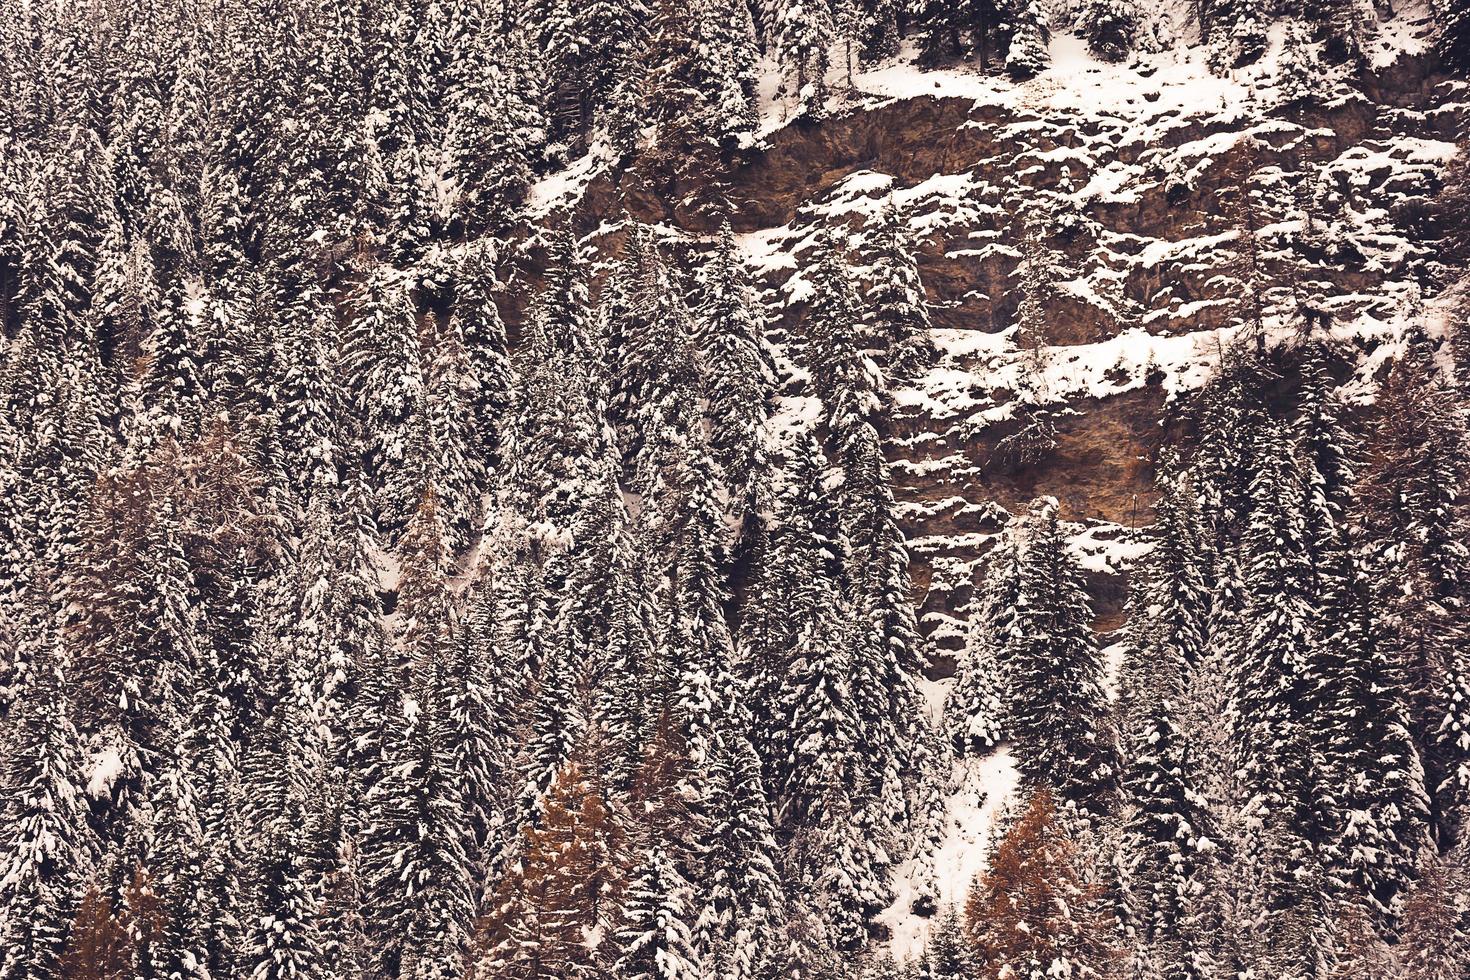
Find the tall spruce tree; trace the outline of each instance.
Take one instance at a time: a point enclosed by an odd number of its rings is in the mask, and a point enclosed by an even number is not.
[[[1102,667],[1091,626],[1092,614],[1077,562],[1068,549],[1054,500],[1044,499],[1035,504],[1027,520],[1024,548],[1019,564],[1013,643],[1007,668],[1013,686],[1010,725],[1020,771],[1029,785],[1047,788],[1059,802],[1095,819],[1111,811],[1120,769],[1102,690]]]

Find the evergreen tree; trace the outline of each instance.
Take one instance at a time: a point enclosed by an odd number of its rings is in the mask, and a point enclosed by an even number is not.
[[[1089,50],[1100,59],[1111,62],[1123,61],[1132,52],[1139,30],[1140,12],[1134,0],[1088,0],[1082,7],[1079,29],[1088,42]]]
[[[468,34],[457,51],[456,83],[448,97],[447,151],[457,183],[456,214],[470,233],[501,230],[508,224],[522,204],[531,181],[533,166],[540,153],[537,129],[543,128],[539,106],[529,100],[517,71],[524,69],[517,49],[526,43],[520,31],[505,33],[481,24]]]
[[[442,665],[428,665],[416,690],[403,701],[403,715],[395,721],[381,780],[368,788],[369,820],[363,834],[364,876],[369,908],[374,909],[368,928],[378,966],[390,974],[448,978],[462,974],[473,913],[471,831],[465,820],[463,789],[446,750],[447,706],[440,701]]]
[[[756,502],[752,498],[767,465],[765,433],[774,378],[760,303],[738,251],[728,220],[722,226],[716,250],[702,271],[699,329],[708,371],[708,413],[712,424],[711,445],[735,500],[742,501],[748,515]]]
[[[1019,556],[1013,535],[1006,533],[999,539],[981,567],[982,582],[972,603],[971,625],[955,686],[951,690],[945,706],[946,723],[956,752],[962,755],[986,751],[1006,739],[1007,682],[1006,665],[1015,638],[1013,630],[1019,595]]]
[[[1314,741],[1313,690],[1321,683],[1320,668],[1313,662],[1315,613],[1310,564],[1305,544],[1302,475],[1285,427],[1273,424],[1262,431],[1256,456],[1262,463],[1252,484],[1253,510],[1243,544],[1245,563],[1244,633],[1232,707],[1247,798],[1243,816],[1257,831],[1248,860],[1257,862],[1268,879],[1264,884],[1267,907],[1292,911],[1274,920],[1273,962],[1282,970],[1313,970],[1321,954],[1321,876],[1331,860],[1319,847],[1340,823],[1339,803],[1328,789],[1321,747]]]
[[[1017,80],[1030,79],[1050,66],[1050,31],[1045,14],[1040,4],[1034,0],[1016,0],[1009,14],[1011,32],[1005,63],[1007,73]]]
[[[1119,857],[1124,909],[1137,955],[1157,964],[1158,976],[1186,978],[1212,976],[1202,898],[1212,878],[1211,863],[1218,859],[1220,844],[1207,801],[1200,792],[1192,751],[1174,716],[1174,705],[1181,696],[1185,664],[1179,647],[1160,646],[1153,667],[1157,678],[1145,694],[1145,704],[1137,713],[1142,727],[1131,737],[1129,757],[1123,780],[1125,820]]]
[[[1021,465],[1033,464],[1052,451],[1057,443],[1054,414],[1047,404],[1051,399],[1047,375],[1050,364],[1050,337],[1047,319],[1047,305],[1050,299],[1057,258],[1042,241],[1037,230],[1029,228],[1024,241],[1020,271],[1022,295],[1017,311],[1013,342],[1018,353],[1015,408],[1017,429],[998,442],[995,453],[998,458],[1012,460]]]
[[[1439,734],[1465,731],[1469,726],[1459,719],[1465,704],[1453,695],[1452,649],[1463,629],[1463,512],[1456,493],[1463,467],[1464,427],[1444,381],[1431,374],[1425,357],[1411,347],[1409,355],[1394,367],[1380,397],[1381,421],[1369,439],[1365,469],[1358,485],[1362,523],[1374,550],[1380,592],[1377,600],[1393,661],[1404,673],[1412,724],[1431,793],[1436,795],[1436,836],[1443,842],[1448,831],[1443,818],[1454,816],[1443,804],[1443,795],[1456,792],[1448,774],[1459,771],[1464,745]]]
[[[886,370],[885,389],[890,391],[895,385],[910,382],[936,358],[937,350],[929,333],[931,326],[928,303],[914,254],[914,244],[909,233],[906,216],[890,197],[882,212],[877,230],[878,248],[867,299],[872,312],[872,330],[883,352]]]
[[[1210,64],[1218,72],[1253,64],[1267,51],[1267,30],[1270,24],[1268,8],[1257,0],[1209,0],[1202,8],[1202,39],[1210,45]]]
[[[828,94],[826,77],[829,67],[828,49],[833,37],[832,13],[826,0],[780,0],[772,8],[769,36],[774,45],[779,64],[790,79],[793,94],[797,100],[796,117],[819,121],[825,117]]]
[[[1119,771],[1101,687],[1101,665],[1091,626],[1092,614],[1079,569],[1064,540],[1054,501],[1042,500],[1028,518],[1027,537],[1019,565],[1018,599],[1013,628],[1016,636],[1007,667],[1013,686],[1010,726],[1016,745],[1018,766],[1029,785],[1050,787],[1062,804],[1074,807],[1082,814],[1097,817],[1109,812]]]
[[[55,638],[43,635],[14,638],[38,647],[28,658],[30,674],[9,724],[0,775],[5,789],[0,853],[0,977],[19,978],[60,976],[58,963],[72,917],[76,913],[96,851],[79,782],[82,774],[78,753],[79,739],[69,716],[69,706]]]
[[[693,946],[689,921],[690,886],[661,847],[651,843],[645,859],[630,877],[621,926],[617,935],[620,953],[616,966],[617,974],[633,980],[697,980],[701,975],[698,955]]]
[[[1438,35],[1438,47],[1445,64],[1453,70],[1462,73],[1470,71],[1470,14],[1451,0],[1437,0],[1433,7]]]
[[[835,234],[826,236],[819,242],[813,265],[808,273],[814,297],[806,314],[804,352],[813,387],[827,410],[829,427],[840,441],[855,424],[867,422],[878,410],[882,382],[868,352],[868,332],[853,275],[844,258],[841,244]]]

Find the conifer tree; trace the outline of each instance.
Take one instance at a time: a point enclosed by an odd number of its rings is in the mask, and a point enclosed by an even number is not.
[[[1024,240],[1022,264],[1020,270],[1022,297],[1017,312],[1013,341],[1018,355],[1015,408],[1017,430],[1003,438],[996,448],[996,456],[1023,465],[1033,464],[1054,449],[1057,443],[1055,422],[1052,411],[1047,405],[1051,398],[1047,377],[1050,360],[1047,306],[1050,299],[1056,258],[1034,229],[1029,229]]]
[[[1319,666],[1313,662],[1315,616],[1310,564],[1304,543],[1303,488],[1299,462],[1284,426],[1273,424],[1262,430],[1256,455],[1261,462],[1252,484],[1253,510],[1243,543],[1245,559],[1243,634],[1231,716],[1235,724],[1245,790],[1244,818],[1257,832],[1245,860],[1257,863],[1267,880],[1263,885],[1267,908],[1292,910],[1274,919],[1272,951],[1278,969],[1309,970],[1322,954],[1321,876],[1332,860],[1320,847],[1341,823],[1340,805],[1329,788],[1321,745],[1314,740],[1313,691],[1321,682]]]
[[[378,281],[369,281],[364,287],[357,318],[350,328],[343,357],[350,389],[355,394],[361,427],[366,439],[364,465],[375,499],[380,529],[391,535],[402,529],[418,500],[412,493],[405,500],[401,488],[422,486],[423,473],[409,473],[409,450],[424,407],[424,383],[417,314],[406,288]]]
[[[1214,966],[1210,959],[1202,899],[1212,880],[1212,863],[1218,860],[1221,844],[1206,798],[1201,794],[1193,752],[1175,717],[1175,706],[1183,695],[1185,664],[1181,647],[1162,642],[1152,653],[1151,681],[1143,691],[1144,705],[1135,713],[1140,727],[1129,739],[1129,761],[1123,776],[1124,824],[1119,859],[1124,909],[1136,955],[1156,963],[1162,977],[1209,977]]]
[[[1381,421],[1368,441],[1366,465],[1358,486],[1363,526],[1381,563],[1379,604],[1393,659],[1405,673],[1411,719],[1431,792],[1441,804],[1442,794],[1454,792],[1455,784],[1447,781],[1465,750],[1462,743],[1438,735],[1467,730],[1461,717],[1465,702],[1455,699],[1448,647],[1463,631],[1463,511],[1455,493],[1463,467],[1464,427],[1443,380],[1431,374],[1425,357],[1411,346],[1409,356],[1395,365],[1380,397]],[[1436,806],[1436,837],[1444,840],[1446,807]]]
[[[862,59],[866,63],[875,63],[898,54],[901,40],[900,25],[900,13],[908,13],[902,5],[892,0],[863,0],[859,4],[859,40]]]
[[[1040,4],[1034,0],[1016,0],[1009,12],[1011,32],[1005,63],[1007,73],[1019,81],[1031,78],[1050,66],[1050,31],[1045,14]]]
[[[1029,785],[1049,787],[1062,805],[1074,807],[1082,814],[1097,817],[1109,812],[1118,774],[1116,751],[1108,725],[1101,683],[1101,665],[1091,626],[1092,614],[1079,569],[1064,540],[1055,501],[1042,499],[1028,518],[1026,544],[1019,563],[1018,601],[1014,624],[1015,638],[1007,668],[1013,687],[1010,723],[1020,770]]]
[[[497,231],[506,226],[522,203],[531,181],[532,169],[540,151],[536,131],[543,127],[539,106],[528,100],[518,70],[525,69],[518,56],[525,39],[521,31],[501,32],[482,24],[463,39],[457,51],[456,83],[448,95],[447,150],[457,185],[456,214],[470,233]]]
[[[832,13],[827,0],[780,0],[774,5],[771,15],[770,37],[776,50],[778,62],[789,76],[793,94],[797,100],[796,117],[819,121],[825,117],[828,94],[826,77],[829,67],[828,49],[833,37]]]
[[[1134,0],[1087,0],[1081,11],[1079,29],[1088,42],[1089,50],[1100,59],[1111,62],[1123,61],[1132,52],[1139,29],[1140,12]]]
[[[12,638],[37,647],[28,658],[30,675],[7,727],[0,774],[4,786],[3,829],[0,833],[0,976],[7,978],[59,976],[58,961],[96,852],[80,784],[79,739],[70,719],[66,689],[54,635]]]
[[[1085,864],[1090,860],[1059,815],[1047,789],[1042,788],[1028,795],[1018,818],[993,850],[986,871],[976,880],[966,901],[965,922],[974,943],[976,960],[983,972],[1038,978],[1049,976],[1085,976],[1106,970],[1112,958],[1104,892],[1088,879]]]
[[[806,315],[804,353],[813,386],[827,409],[829,426],[840,441],[855,424],[868,421],[879,408],[881,380],[868,352],[868,332],[855,282],[836,234],[826,236],[819,242],[813,265],[808,273],[813,291],[813,301]]]
[[[886,372],[884,388],[890,392],[896,385],[909,382],[932,363],[938,352],[929,333],[931,326],[928,302],[918,268],[905,214],[890,197],[881,214],[877,231],[878,248],[867,299],[872,311],[872,329],[884,356]]]
[[[199,663],[198,611],[181,539],[177,487],[177,454],[168,447],[141,469],[112,475],[102,484],[84,530],[83,563],[66,588],[74,606],[72,630],[79,674],[87,679],[80,692],[79,715],[118,758],[118,776],[111,786],[110,831],[121,834],[147,802],[173,739],[182,726],[188,675]]]
[[[762,311],[727,220],[722,226],[716,250],[702,271],[699,329],[708,373],[708,413],[712,422],[711,445],[735,500],[743,502],[747,514],[754,507],[753,494],[767,462],[765,431],[774,380]]]
[[[471,831],[465,819],[462,782],[450,768],[451,760],[446,749],[447,706],[438,699],[445,686],[435,675],[445,667],[431,664],[420,672],[421,681],[403,702],[404,714],[394,721],[381,780],[368,788],[370,816],[363,835],[364,875],[369,906],[375,911],[368,928],[379,968],[390,973],[449,978],[461,974],[468,945],[470,921],[473,915]]]
[[[303,857],[303,839],[301,829],[276,824],[260,842],[261,849],[256,861],[250,919],[240,965],[243,972],[254,980],[284,980],[288,978],[321,977],[329,975],[329,966],[323,959],[316,915],[317,903],[312,873]]]
[[[630,877],[621,926],[616,937],[620,952],[615,968],[618,974],[633,980],[697,980],[702,975],[698,955],[693,945],[689,921],[690,887],[663,849],[657,843],[650,843],[646,858]]]
[[[1271,21],[1266,6],[1257,0],[1211,0],[1203,6],[1202,26],[1202,39],[1210,45],[1210,64],[1218,73],[1255,63],[1265,52],[1267,45],[1267,30]]]
[[[625,831],[605,796],[605,788],[595,769],[597,754],[592,740],[584,742],[560,773],[544,800],[538,820],[523,829],[525,840],[518,866],[509,869],[490,898],[488,911],[477,927],[478,963],[488,977],[599,977],[603,950],[589,948],[587,935],[607,932],[615,923],[627,869]]]
[[[1470,71],[1470,13],[1450,0],[1437,0],[1433,7],[1438,35],[1438,47],[1445,63],[1449,68],[1462,74]]]
[[[1019,557],[1015,540],[1008,532],[996,544],[981,567],[982,580],[972,604],[971,624],[956,680],[945,705],[946,723],[955,751],[961,755],[984,752],[1004,740],[1007,732],[1006,715],[1008,699],[1007,662],[1014,639],[1013,627],[1019,594]]]
[[[1408,701],[1400,671],[1392,661],[1362,548],[1349,553],[1341,580],[1326,607],[1331,630],[1326,647],[1336,652],[1322,681],[1330,718],[1328,761],[1341,787],[1342,839],[1338,847],[1341,876],[1353,899],[1362,901],[1374,919],[1381,917],[1391,927],[1400,908],[1401,899],[1429,845],[1429,800],[1418,750],[1410,733]]]

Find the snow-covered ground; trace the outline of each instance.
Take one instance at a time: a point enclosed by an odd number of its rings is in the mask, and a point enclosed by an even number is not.
[[[1003,746],[985,758],[959,760],[955,765],[953,787],[945,825],[946,833],[935,860],[940,905],[962,904],[975,877],[984,869],[993,830],[1002,807],[1012,798],[1018,777],[1008,749]],[[911,909],[915,891],[914,864],[911,860],[898,867],[894,883],[896,898],[892,906],[878,918],[890,931],[892,952],[901,962],[921,953],[933,920],[912,914]]]

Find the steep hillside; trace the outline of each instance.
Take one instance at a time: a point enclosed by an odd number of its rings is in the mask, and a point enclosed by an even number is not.
[[[1075,544],[1087,557],[1103,630],[1121,622],[1122,574],[1136,548],[1129,531],[1148,522],[1162,405],[1202,383],[1236,327],[1243,277],[1237,197],[1247,187],[1262,254],[1267,322],[1273,343],[1289,339],[1309,322],[1360,342],[1367,370],[1381,361],[1380,342],[1391,341],[1441,280],[1427,204],[1470,116],[1465,87],[1437,72],[1426,9],[1409,3],[1381,25],[1366,66],[1353,74],[1320,66],[1311,96],[1292,100],[1279,89],[1280,25],[1265,59],[1222,78],[1209,72],[1203,48],[1182,46],[1119,66],[1097,62],[1075,36],[1059,35],[1052,43],[1053,67],[1023,84],[959,70],[921,71],[906,59],[855,75],[844,107],[823,124],[782,124],[780,104],[766,104],[763,144],[732,167],[713,205],[707,188],[600,170],[592,155],[532,192],[535,209],[547,215],[572,203],[586,226],[613,237],[624,214],[655,224],[672,240],[698,244],[728,214],[784,333],[798,332],[808,288],[801,271],[819,228],[844,228],[860,268],[866,231],[889,199],[906,209],[943,358],[895,398],[884,429],[893,478],[911,548],[915,589],[940,660],[962,642],[964,613],[976,560],[1006,515],[1040,493],[1058,497],[1065,518],[1082,524]],[[1059,258],[1046,397],[1059,413],[1057,446],[1043,459],[1022,465],[995,450],[1011,430],[1018,358],[1012,331],[1018,300],[1022,241],[1028,221],[1038,226]],[[802,379],[787,362],[783,412],[792,419],[813,418]]]
[[[1212,373],[1232,340],[1246,332],[1245,296],[1259,290],[1267,349],[1315,336],[1350,342],[1359,359],[1339,379],[1350,402],[1383,367],[1444,281],[1430,203],[1470,121],[1470,88],[1437,72],[1425,10],[1408,4],[1382,23],[1366,66],[1354,73],[1319,68],[1305,99],[1281,91],[1283,28],[1274,29],[1266,58],[1222,78],[1207,69],[1204,48],[1182,46],[1116,66],[1097,62],[1075,36],[1054,37],[1051,68],[1023,84],[957,69],[921,71],[906,58],[857,75],[841,109],[820,125],[782,123],[780,105],[765,106],[763,143],[730,169],[713,205],[709,188],[599,171],[593,157],[533,191],[534,207],[548,217],[570,205],[597,241],[616,247],[625,216],[654,224],[672,247],[701,248],[725,215],[764,285],[780,352],[799,337],[811,287],[803,274],[822,230],[840,229],[860,270],[878,214],[891,201],[906,214],[932,310],[939,360],[893,396],[882,432],[910,554],[914,593],[929,640],[932,711],[937,719],[967,630],[978,565],[998,533],[1039,494],[1057,497],[1088,579],[1100,632],[1121,626],[1129,569],[1148,546],[1140,533],[1152,520],[1158,451],[1192,436],[1178,408]],[[1007,751],[956,763],[937,851],[899,868],[894,904],[880,919],[900,960],[918,955],[934,923],[912,911],[936,866],[939,902],[960,904],[984,862],[998,814],[1011,800],[1017,776]],[[1056,414],[1056,443],[1042,458],[1023,462],[1005,454],[1001,442],[1018,427],[1015,409],[1023,358],[1014,336],[1027,229],[1044,237],[1056,260],[1043,402]],[[800,431],[822,416],[804,371],[783,356],[778,430]],[[1244,238],[1259,242],[1259,269],[1247,268]]]

